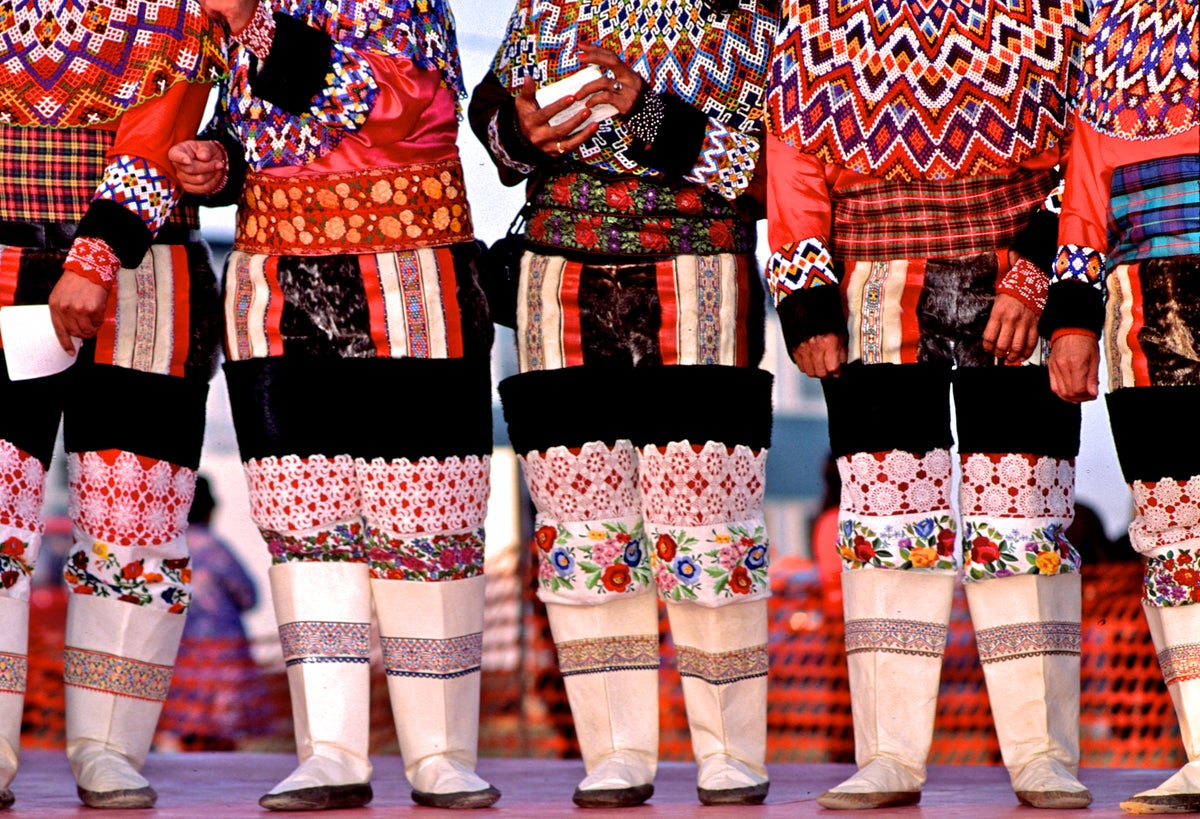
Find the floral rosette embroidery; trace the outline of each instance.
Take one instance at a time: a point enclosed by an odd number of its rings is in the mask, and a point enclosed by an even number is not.
[[[31,578],[32,572],[26,558],[29,547],[28,542],[14,535],[9,537],[0,544],[0,588],[11,589],[23,578]]]
[[[956,570],[955,553],[957,538],[955,523],[948,514],[937,514],[898,524],[888,524],[877,531],[858,519],[843,519],[841,523],[837,547],[846,569],[857,569],[867,565],[883,568],[924,568],[944,570]]]
[[[1015,529],[1006,533],[991,524],[977,521],[966,521],[964,534],[967,580],[979,580],[1023,574],[1046,575],[1067,574],[1080,571],[1080,558],[1065,536],[1062,525],[1054,523],[1023,533]]]
[[[262,531],[274,564],[292,561],[359,562],[367,560],[362,540],[362,523],[356,522],[342,524],[307,535],[290,535],[274,531]]]
[[[769,590],[767,541],[764,527],[757,523],[752,530],[749,526],[730,525],[723,531],[709,530],[710,536],[701,541],[695,529],[664,530],[658,533],[655,540],[655,580],[661,595],[669,601],[693,601],[704,599],[742,597],[751,598],[765,595]]]
[[[442,533],[406,538],[394,538],[372,527],[366,541],[369,566],[371,577],[386,579],[433,582],[465,579],[483,575],[484,533],[482,528],[455,534]]]
[[[119,600],[137,605],[150,605],[158,599],[170,613],[184,613],[190,605],[191,596],[188,590],[191,580],[190,557],[156,560],[138,559],[122,562],[117,553],[101,540],[92,545],[90,556],[87,550],[78,549],[71,554],[64,572],[65,579],[72,593],[85,594],[108,598],[115,597]]]
[[[1144,579],[1146,601],[1152,605],[1160,607],[1187,605],[1193,603],[1200,603],[1200,565],[1191,551],[1169,549],[1159,555],[1149,557],[1146,566]]]
[[[644,533],[640,522],[605,521],[596,526],[585,524],[582,531],[573,532],[564,524],[540,526],[535,533],[534,542],[539,554],[539,583],[545,592],[554,593],[586,589],[598,594],[634,592],[650,586],[652,575],[650,560],[644,549]]]

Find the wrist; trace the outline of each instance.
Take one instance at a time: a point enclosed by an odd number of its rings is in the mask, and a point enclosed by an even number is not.
[[[121,264],[116,255],[106,242],[99,238],[83,236],[74,240],[62,268],[80,276],[110,292]]]

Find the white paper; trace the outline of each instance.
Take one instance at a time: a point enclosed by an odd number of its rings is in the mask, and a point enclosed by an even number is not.
[[[47,376],[63,371],[73,364],[76,358],[63,350],[55,334],[48,305],[23,305],[0,308],[0,336],[2,340],[9,378],[15,381]],[[75,337],[74,342],[77,351],[82,341]]]
[[[588,65],[568,77],[541,87],[535,93],[535,97],[540,107],[544,107],[564,97],[575,93],[586,84],[603,77],[598,66]],[[591,115],[570,133],[576,133],[591,124],[604,121],[619,113],[614,106],[607,104],[600,104],[591,109]],[[572,105],[550,118],[548,125],[557,126],[576,116],[582,111],[591,95],[585,98],[576,100]]]

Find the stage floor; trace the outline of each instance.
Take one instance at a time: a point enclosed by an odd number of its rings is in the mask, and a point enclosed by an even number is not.
[[[132,817],[174,819],[264,817],[271,815],[257,806],[257,798],[293,769],[294,757],[278,754],[220,753],[152,754],[144,771],[160,795],[155,811],[95,811],[83,807],[77,800],[73,781],[63,754],[49,751],[24,752],[21,771],[12,786],[17,799],[10,815],[25,817]],[[575,808],[569,798],[583,771],[579,761],[486,758],[480,761],[479,771],[503,792],[503,798],[486,815],[521,817],[559,817],[574,813],[582,819],[598,819],[605,816],[640,817],[770,817],[845,816],[842,812],[823,811],[815,802],[816,795],[852,773],[852,765],[771,764],[772,789],[766,805],[751,807],[701,807],[696,800],[693,764],[665,763],[660,767],[654,798],[646,805],[635,809],[583,811]],[[1049,813],[1018,806],[1002,768],[932,766],[920,806],[864,813],[879,819],[886,817],[1025,817],[1049,817]],[[1080,776],[1096,797],[1089,810],[1053,812],[1055,817],[1077,816],[1092,819],[1126,816],[1117,805],[1122,798],[1160,783],[1170,772],[1128,769],[1085,769]],[[327,817],[430,817],[446,814],[413,805],[398,756],[376,757],[373,781],[375,800],[368,808],[320,813]]]

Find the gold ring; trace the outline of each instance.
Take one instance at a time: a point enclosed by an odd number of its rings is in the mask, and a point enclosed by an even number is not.
[[[618,93],[622,91],[624,85],[618,80],[614,82],[612,87],[613,91]]]
[[[563,154],[563,150],[561,146],[561,141],[556,141],[556,146],[558,155],[562,155]]]

